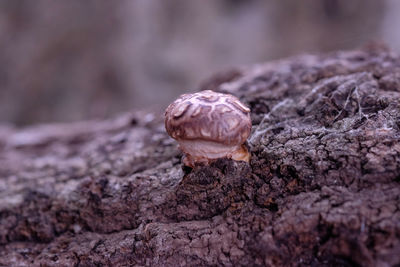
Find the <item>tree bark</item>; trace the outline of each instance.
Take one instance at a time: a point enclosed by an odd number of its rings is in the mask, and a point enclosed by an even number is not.
[[[250,164],[220,158],[209,166],[199,166],[194,169],[183,168],[176,142],[166,135],[161,114],[131,112],[106,121],[42,125],[21,129],[5,126],[0,127],[0,266],[208,266],[212,265],[243,266],[395,266],[400,260],[400,58],[384,47],[371,46],[360,50],[301,56],[235,70],[218,75],[202,85],[200,89],[211,89],[236,95],[252,109],[253,130],[247,145],[251,152]]]

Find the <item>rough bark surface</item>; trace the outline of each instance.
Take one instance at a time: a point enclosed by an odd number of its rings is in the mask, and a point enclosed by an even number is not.
[[[252,108],[253,131],[248,143],[252,156],[250,164],[221,159],[208,166],[200,166],[192,170],[183,167],[176,142],[166,135],[161,116],[132,112],[107,121],[94,121],[70,124],[44,125],[22,129],[0,126],[0,266],[214,266],[394,266],[400,263],[400,57],[383,48],[370,47],[362,50],[302,56],[241,69],[216,77],[202,87],[234,94]]]

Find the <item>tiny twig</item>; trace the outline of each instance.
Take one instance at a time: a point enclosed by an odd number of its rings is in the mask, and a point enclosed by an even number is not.
[[[270,127],[266,128],[262,130],[260,130],[261,125],[268,119],[273,112],[274,112],[280,107],[286,104],[288,104],[286,103],[293,100],[287,98],[277,104],[266,114],[264,116],[260,123],[258,125],[250,139],[250,143],[254,143],[255,139],[256,138],[270,129],[272,128]]]
[[[353,87],[348,94],[347,98],[346,99],[345,103],[343,107],[340,111],[339,114],[335,117],[333,121],[334,121],[334,122],[338,120],[342,114],[350,100],[351,96],[353,93],[355,89],[355,87]]]

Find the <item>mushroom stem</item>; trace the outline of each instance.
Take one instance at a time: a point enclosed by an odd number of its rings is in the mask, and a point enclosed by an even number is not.
[[[243,144],[237,149],[239,150],[234,151],[234,152],[231,157],[233,160],[240,161],[244,161],[248,163],[249,163],[250,158],[250,154],[247,149],[245,145]]]
[[[216,159],[221,158],[230,158],[237,161],[242,161],[249,162],[250,155],[245,145],[234,146],[230,146],[222,145],[218,143],[209,141],[199,140],[187,140],[183,141],[179,141],[180,149],[184,152],[185,156],[183,162],[186,166],[193,167],[197,164],[207,164]]]

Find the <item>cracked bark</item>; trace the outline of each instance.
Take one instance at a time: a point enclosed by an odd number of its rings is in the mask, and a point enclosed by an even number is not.
[[[384,47],[370,47],[361,50],[301,56],[227,72],[202,85],[202,89],[212,89],[236,95],[252,109],[253,131],[248,143],[252,156],[250,164],[223,159],[193,170],[182,169],[180,153],[175,142],[165,134],[161,116],[152,114],[128,113],[109,120],[66,124],[41,125],[24,129],[2,126],[0,132],[0,266],[144,266],[216,265],[237,266],[243,265],[294,266],[394,266],[400,262],[400,58]]]

